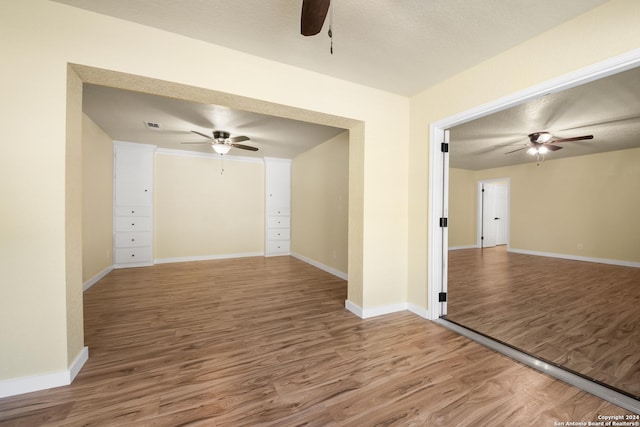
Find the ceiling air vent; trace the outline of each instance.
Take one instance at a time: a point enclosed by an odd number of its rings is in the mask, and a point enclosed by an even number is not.
[[[152,122],[148,121],[144,121],[145,126],[149,129],[154,130],[159,130],[161,126],[160,125],[159,123]]]

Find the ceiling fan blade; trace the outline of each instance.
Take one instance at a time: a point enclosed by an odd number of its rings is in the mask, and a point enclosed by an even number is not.
[[[531,147],[528,145],[505,153],[506,154],[508,154],[523,150]]]
[[[556,151],[562,149],[563,147],[556,146],[551,144],[541,144],[550,151]],[[555,140],[554,142],[556,142]]]
[[[210,145],[211,143],[207,141],[202,141],[200,142],[181,142],[181,144],[208,144]]]
[[[249,146],[241,144],[231,144],[232,147],[241,149],[246,150],[253,151],[257,151],[260,150],[256,147]]]
[[[233,143],[246,141],[250,140],[250,138],[246,136],[235,136],[237,137],[233,137],[229,138],[229,141]]]
[[[212,140],[215,139],[210,136],[200,132],[192,130],[191,132],[199,135]]]
[[[305,36],[312,36],[318,34],[322,29],[330,4],[330,0],[303,0],[301,18],[301,34]]]
[[[594,138],[594,136],[592,135],[586,135],[584,136],[574,137],[568,138],[564,138],[556,139],[551,142],[555,143],[568,142],[584,140],[589,140]]]

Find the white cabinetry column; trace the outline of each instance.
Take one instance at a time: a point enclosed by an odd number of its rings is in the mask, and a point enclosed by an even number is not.
[[[157,147],[153,145],[128,143],[114,141],[114,240],[115,268],[123,268],[153,265],[153,169],[154,153]]]
[[[270,158],[265,157],[265,205],[266,217],[265,256],[290,255],[290,218],[291,212],[290,208],[291,166],[291,159]]]

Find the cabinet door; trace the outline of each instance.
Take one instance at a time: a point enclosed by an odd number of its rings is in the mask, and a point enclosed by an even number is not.
[[[131,206],[148,206],[152,204],[153,167],[153,152],[149,150],[138,150],[122,148],[117,148],[115,152],[115,177],[116,203],[120,206],[126,205]]]
[[[266,200],[268,209],[281,208],[289,208],[290,204],[290,162],[280,161],[269,161],[265,160],[266,182]]]

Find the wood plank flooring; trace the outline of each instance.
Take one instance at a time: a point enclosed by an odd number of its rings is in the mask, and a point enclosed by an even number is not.
[[[621,415],[629,412],[520,364],[407,311],[363,320],[344,309],[347,283],[291,257],[253,258],[156,265],[152,267],[114,271],[85,293],[85,333],[91,356],[72,385],[0,400],[0,426],[438,426],[487,426],[491,425],[552,426],[556,422],[597,421],[597,415]]]
[[[628,392],[640,399],[640,269],[635,268],[511,253],[503,246],[494,248],[449,251],[448,290],[449,298],[447,318],[528,352]]]

